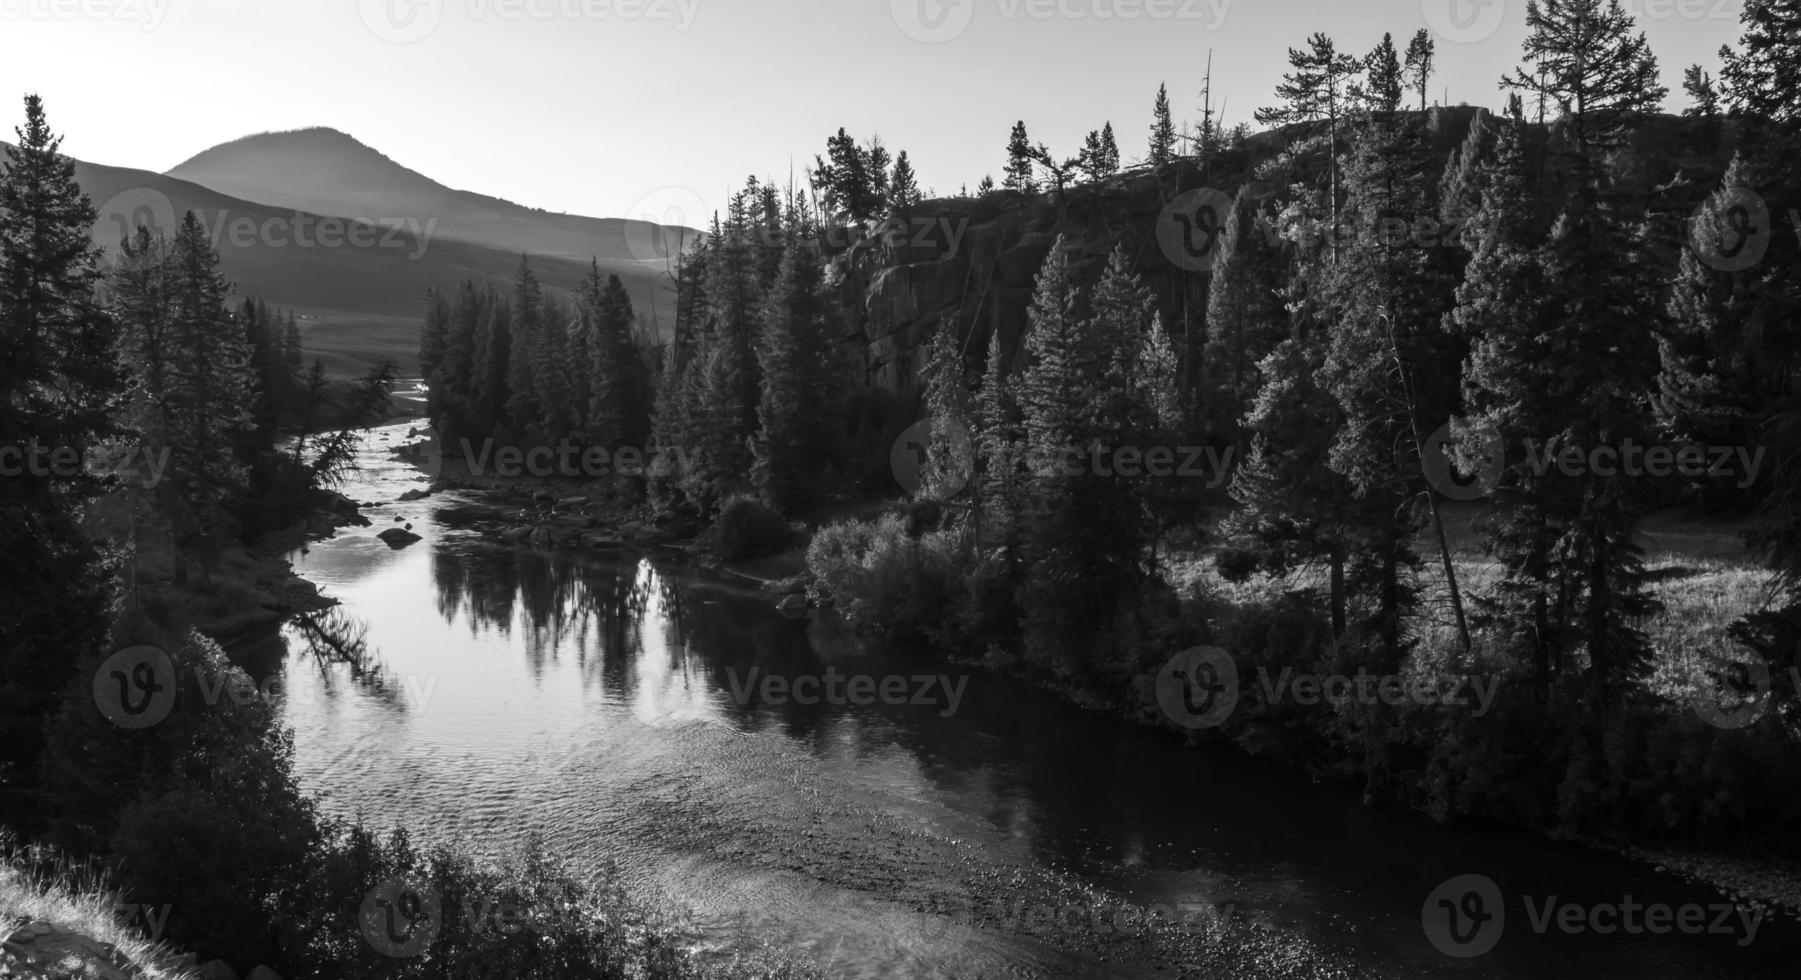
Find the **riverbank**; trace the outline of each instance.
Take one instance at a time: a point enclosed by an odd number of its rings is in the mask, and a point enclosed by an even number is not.
[[[913,548],[876,546],[865,529],[836,541],[818,578],[850,587],[849,611],[889,618],[902,635],[920,635],[942,656],[963,668],[1022,680],[1085,709],[1185,738],[1226,745],[1313,779],[1347,785],[1371,804],[1415,810],[1445,824],[1512,825],[1546,838],[1623,856],[1658,873],[1712,888],[1741,907],[1801,921],[1801,867],[1768,854],[1651,845],[1650,814],[1669,809],[1674,831],[1719,837],[1724,823],[1702,824],[1703,813],[1682,802],[1690,793],[1709,799],[1715,785],[1741,785],[1774,736],[1710,727],[1678,700],[1637,699],[1618,707],[1628,739],[1608,739],[1605,763],[1586,762],[1601,731],[1569,695],[1538,710],[1516,677],[1490,714],[1460,715],[1377,703],[1362,709],[1263,695],[1250,674],[1306,673],[1337,661],[1317,642],[1321,625],[1283,597],[1316,585],[1300,575],[1285,580],[1237,583],[1220,580],[1204,547],[1165,541],[1159,551],[1165,574],[1184,608],[1173,622],[1137,627],[1150,635],[1187,637],[1125,658],[1094,660],[1079,672],[1054,671],[1017,651],[931,640],[931,636],[963,637],[976,608],[965,577],[977,562],[959,551],[961,538],[934,533],[917,538]],[[1695,674],[1692,664],[1668,662],[1668,650],[1692,651],[1710,630],[1723,636],[1733,611],[1756,606],[1748,594],[1760,577],[1723,556],[1715,544],[1706,555],[1671,553],[1671,542],[1711,543],[1719,534],[1711,524],[1696,530],[1666,518],[1647,525],[1649,559],[1669,609],[1646,629],[1663,656],[1653,677],[1661,696]],[[1228,649],[1241,678],[1241,695],[1227,722],[1199,732],[1182,728],[1162,709],[1152,678],[1162,656],[1199,641]],[[1449,634],[1425,636],[1401,674],[1412,679],[1508,677],[1504,658],[1451,663]],[[1458,555],[1462,581],[1481,582],[1493,572],[1467,554]],[[1778,805],[1771,784],[1741,804],[1759,815]],[[1521,798],[1550,799],[1537,820],[1522,818]],[[874,534],[902,533],[892,517]]]

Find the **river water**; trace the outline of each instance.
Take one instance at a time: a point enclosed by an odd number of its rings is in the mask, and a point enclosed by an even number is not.
[[[1736,910],[1725,935],[1536,928],[1530,911],[1555,906],[1716,905],[1720,896],[1614,857],[1521,834],[1444,828],[1414,814],[1363,807],[1342,789],[1078,708],[1020,682],[953,669],[913,651],[876,650],[823,620],[793,621],[776,614],[770,596],[692,568],[674,551],[550,552],[494,543],[488,533],[505,516],[471,492],[395,504],[419,474],[389,456],[409,426],[372,429],[361,472],[345,490],[373,521],[295,555],[296,570],[336,598],[383,667],[379,683],[310,656],[293,628],[233,651],[255,673],[285,671],[282,714],[295,733],[298,776],[333,811],[498,855],[531,832],[578,870],[609,868],[636,892],[687,913],[714,949],[766,941],[844,978],[1320,976],[1625,978],[1795,976],[1795,928],[1764,920],[1750,943]],[[1484,955],[1451,957],[1427,940],[1421,912],[1440,883],[1466,873],[1490,877],[1506,897],[1501,939]],[[767,696],[765,678],[903,677],[863,703],[807,704]],[[399,517],[425,540],[396,552],[373,536]]]

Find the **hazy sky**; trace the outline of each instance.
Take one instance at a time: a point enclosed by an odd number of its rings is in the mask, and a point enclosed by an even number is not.
[[[1207,52],[1213,52],[1215,94],[1232,124],[1271,100],[1289,47],[1319,29],[1360,55],[1391,31],[1399,47],[1422,25],[1439,37],[1432,100],[1501,106],[1497,78],[1516,62],[1524,30],[1525,0],[879,0],[0,0],[0,94],[42,93],[68,153],[94,162],[163,170],[212,145],[254,132],[322,125],[345,131],[407,166],[448,184],[551,209],[606,216],[674,216],[716,207],[745,177],[798,175],[840,125],[909,151],[923,186],[948,193],[1000,171],[1009,129],[1017,118],[1055,151],[1072,154],[1085,133],[1111,119],[1127,161],[1142,156],[1156,87],[1167,81],[1178,119],[1196,117]],[[1649,37],[1678,108],[1682,67],[1696,61],[1715,71],[1720,44],[1737,40],[1740,0],[1626,0]],[[12,100],[3,119],[8,130],[21,114]]]

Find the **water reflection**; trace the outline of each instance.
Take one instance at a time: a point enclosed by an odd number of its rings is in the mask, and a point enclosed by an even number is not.
[[[320,650],[304,625],[287,629],[289,687],[301,695],[285,706],[302,778],[342,812],[452,838],[491,854],[531,831],[579,866],[616,862],[634,887],[668,896],[713,929],[742,931],[832,964],[833,976],[1137,976],[1126,962],[1193,962],[1142,939],[1013,931],[989,921],[1000,900],[1234,906],[1291,950],[1310,944],[1346,952],[1375,974],[1511,978],[1578,971],[1594,977],[1749,975],[1793,952],[1792,935],[1761,934],[1755,951],[1690,937],[1514,936],[1480,959],[1451,962],[1425,943],[1418,919],[1423,897],[1450,875],[1483,870],[1515,894],[1709,901],[1714,896],[1601,855],[1532,838],[1444,829],[1414,815],[1361,807],[1353,795],[1232,754],[1191,751],[1172,738],[1073,707],[1037,688],[950,668],[919,652],[873,647],[826,619],[795,623],[774,613],[774,597],[715,579],[668,554],[554,552],[489,544],[500,516],[477,500],[452,494],[369,509],[374,525],[313,546],[297,569],[346,603]],[[938,704],[767,701],[749,679],[821,677],[829,672],[870,678],[944,676],[963,687],[954,712]],[[427,540],[397,553],[371,538],[401,513]],[[411,484],[404,470],[374,470],[359,499],[391,500]],[[955,923],[928,910],[979,907]]]

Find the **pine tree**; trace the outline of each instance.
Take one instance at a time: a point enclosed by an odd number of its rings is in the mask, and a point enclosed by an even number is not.
[[[1801,0],[1745,0],[1740,16],[1742,28],[1739,51],[1722,48],[1724,63],[1722,74],[1727,100],[1736,113],[1787,125],[1801,121]]]
[[[890,195],[892,205],[896,211],[905,215],[921,201],[921,195],[907,151],[902,150],[896,160],[890,185]]]
[[[1357,124],[1346,172],[1346,220],[1356,233],[1319,284],[1334,320],[1317,385],[1337,400],[1341,424],[1333,440],[1328,466],[1346,479],[1356,504],[1351,527],[1359,542],[1349,584],[1374,605],[1370,625],[1382,643],[1381,671],[1396,670],[1408,646],[1405,623],[1416,601],[1411,576],[1419,560],[1411,544],[1422,523],[1407,503],[1427,487],[1421,477],[1422,442],[1449,415],[1458,365],[1455,349],[1441,336],[1440,320],[1451,304],[1454,280],[1436,256],[1437,248],[1393,229],[1415,227],[1418,216],[1436,210],[1426,175],[1433,155],[1423,119],[1382,114]],[[1441,557],[1452,596],[1458,595],[1453,569],[1440,524]]]
[[[514,348],[512,311],[506,300],[490,285],[485,292],[475,336],[470,413],[476,431],[484,438],[495,436],[507,423],[506,408],[511,401],[512,353]]]
[[[817,307],[819,268],[814,258],[796,238],[786,249],[777,281],[764,302],[762,333],[758,350],[762,381],[752,480],[765,501],[785,514],[799,509],[810,500],[817,473],[824,406],[814,400],[819,388],[813,375],[820,368],[820,313]]]
[[[1019,120],[1012,130],[1007,148],[1007,162],[1004,172],[1003,186],[1007,189],[1035,193],[1038,189],[1033,170],[1033,159],[1034,149],[1029,140],[1024,122]]]
[[[1348,54],[1337,52],[1333,40],[1322,32],[1309,36],[1307,51],[1289,48],[1288,57],[1292,70],[1285,75],[1276,92],[1282,103],[1276,106],[1260,108],[1253,114],[1258,122],[1268,125],[1289,125],[1325,121],[1326,181],[1326,211],[1336,228],[1339,202],[1338,163],[1339,123],[1345,112],[1347,84],[1363,66],[1360,60]]]
[[[1099,180],[1117,173],[1119,162],[1118,152],[1110,122],[1102,130],[1089,132],[1078,158],[1078,166],[1089,180]]]
[[[1668,90],[1659,81],[1657,63],[1642,32],[1633,34],[1634,21],[1617,0],[1530,0],[1527,12],[1528,34],[1523,47],[1523,65],[1501,80],[1504,87],[1530,93],[1557,106],[1568,124],[1570,150],[1579,184],[1592,184],[1598,179],[1599,155],[1620,146],[1639,117],[1657,110]]]
[[[172,357],[168,366],[168,412],[172,437],[171,480],[180,497],[175,520],[178,534],[212,533],[215,526],[228,524],[235,504],[245,490],[245,471],[230,449],[242,431],[251,425],[251,353],[242,332],[232,322],[225,304],[231,288],[224,278],[204,226],[193,212],[186,212],[172,244],[174,273],[170,328]]]
[[[1171,114],[1166,85],[1161,83],[1154,107],[1154,117],[1151,131],[1147,161],[1152,167],[1160,167],[1172,161],[1174,157],[1176,136]]]
[[[1427,95],[1435,52],[1435,42],[1430,32],[1424,28],[1420,28],[1409,43],[1404,60],[1403,79],[1409,89],[1417,91],[1419,96],[1419,110],[1423,112],[1427,109]]]
[[[1373,111],[1383,113],[1392,113],[1399,109],[1403,93],[1403,70],[1393,43],[1392,34],[1384,34],[1383,39],[1365,60],[1368,82],[1365,94],[1367,107]]]
[[[1698,64],[1692,64],[1685,70],[1683,84],[1684,90],[1690,99],[1692,104],[1684,109],[1683,116],[1711,120],[1717,117],[1719,109],[1719,96],[1712,77]]]
[[[75,162],[59,154],[60,138],[52,134],[39,97],[29,94],[24,101],[26,119],[0,165],[0,446],[86,450],[113,434],[111,414],[122,388],[114,350],[116,327],[92,299],[100,258],[89,237],[98,214],[75,180]],[[101,487],[85,476],[27,470],[0,481],[0,593],[6,596],[6,615],[0,615],[0,811],[24,815],[32,809],[46,722],[78,664],[98,655],[105,637],[109,591],[107,568],[77,524],[81,507]]]
[[[434,286],[428,287],[425,298],[426,313],[419,335],[419,357],[421,374],[428,384],[427,411],[428,417],[438,417],[442,410],[442,393],[430,386],[431,379],[435,376],[444,357],[451,325],[451,312],[449,300]]]
[[[544,321],[543,295],[527,259],[523,257],[514,279],[511,311],[507,382],[509,395],[504,407],[505,415],[519,438],[531,438],[527,431],[536,429],[544,412],[544,403],[539,391],[541,379],[537,371],[543,344],[541,336],[545,328]]]
[[[1323,360],[1317,337],[1284,339],[1258,366],[1264,382],[1244,421],[1252,435],[1250,451],[1234,476],[1230,494],[1239,507],[1223,519],[1220,530],[1232,548],[1228,555],[1251,559],[1231,573],[1261,568],[1274,574],[1285,574],[1295,569],[1323,564],[1328,574],[1328,603],[1333,636],[1344,636],[1348,624],[1347,568],[1355,539],[1352,526],[1352,495],[1345,479],[1326,465],[1339,421],[1336,401],[1314,382]]]
[[[172,253],[166,240],[141,226],[124,244],[107,277],[111,311],[120,331],[117,343],[124,361],[135,366],[136,381],[123,419],[152,447],[167,445],[168,433],[167,398],[171,343],[172,302],[175,272]]]
[[[1070,531],[1071,506],[1079,494],[1080,473],[1075,473],[1094,422],[1093,380],[1102,374],[1102,354],[1077,311],[1078,292],[1070,275],[1070,244],[1059,235],[1039,272],[1025,340],[1027,362],[1018,385],[1028,472],[1023,500],[1022,550],[1028,573],[1018,601],[1027,612],[1026,635],[1028,654],[1042,664],[1066,671],[1080,667],[1077,650],[1099,619],[1092,614],[1096,592],[1090,592],[1088,601],[1070,604],[1080,585],[1080,566],[1065,535]]]
[[[1223,230],[1220,251],[1214,265],[1206,315],[1208,339],[1203,357],[1208,370],[1209,417],[1214,432],[1230,437],[1241,453],[1248,447],[1239,426],[1262,382],[1256,375],[1256,366],[1288,335],[1288,314],[1283,301],[1283,257],[1274,242],[1274,230],[1258,211],[1250,186],[1240,188]]]

